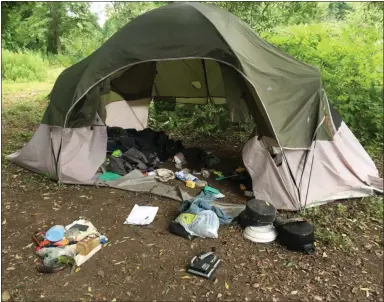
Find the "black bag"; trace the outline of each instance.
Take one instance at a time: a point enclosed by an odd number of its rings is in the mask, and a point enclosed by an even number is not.
[[[117,158],[112,156],[108,156],[109,163],[107,165],[105,169],[106,169],[106,171],[115,173],[123,176],[125,175],[132,170],[133,170],[132,166],[129,165],[125,160],[121,158]]]
[[[194,236],[193,236],[186,231],[182,225],[176,222],[172,222],[169,227],[169,232],[173,234],[190,240],[193,239]]]
[[[275,221],[276,217],[276,210],[274,206],[270,203],[264,200],[252,199],[247,202],[245,210],[241,212],[238,218],[238,221],[241,227],[244,228],[250,226],[262,226],[271,224]]]
[[[288,219],[284,221],[277,221],[275,224],[275,228],[278,233],[277,242],[286,247],[290,250],[295,251],[303,252],[309,254],[314,253],[315,249],[315,238],[313,225],[304,219],[300,218],[294,218],[292,219]]]

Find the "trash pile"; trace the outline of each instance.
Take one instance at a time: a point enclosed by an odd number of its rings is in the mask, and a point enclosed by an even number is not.
[[[180,215],[170,224],[169,231],[174,234],[191,240],[195,236],[206,238],[218,238],[218,230],[220,225],[229,224],[234,220],[232,216],[228,215],[220,208],[212,205],[212,202],[218,198],[206,187],[211,188],[207,186],[193,199],[182,202],[180,209]]]
[[[141,131],[133,129],[125,129],[117,127],[107,127],[108,138],[107,145],[107,158],[105,162],[101,167],[103,173],[108,172],[123,176],[136,169],[145,172],[153,171],[160,163],[165,161],[184,149],[181,141],[175,141],[171,139],[163,131],[157,132],[151,129],[147,128]]]
[[[205,238],[218,238],[220,225],[229,225],[236,222],[242,227],[244,238],[257,243],[267,243],[276,241],[290,250],[312,254],[315,250],[315,239],[313,226],[307,221],[301,218],[283,220],[278,218],[276,209],[270,202],[256,199],[249,200],[246,205],[226,203],[218,200],[226,196],[208,184],[213,175],[216,181],[229,180],[237,182],[245,196],[253,197],[251,177],[245,168],[240,167],[227,175],[212,168],[221,161],[212,154],[199,148],[184,148],[182,142],[172,140],[162,131],[158,132],[148,129],[140,131],[112,127],[108,129],[107,159],[100,169],[103,173],[99,176],[100,184],[106,182],[113,187],[155,194],[172,198],[181,202],[178,216],[173,219],[169,226],[170,233],[191,240],[196,237]],[[42,259],[37,271],[44,273],[54,273],[72,265],[72,272],[97,253],[108,240],[105,236],[101,235],[90,221],[80,219],[67,226],[57,225],[46,231],[36,232],[33,237],[36,247],[36,254]],[[210,280],[221,260],[213,251],[195,256],[188,265],[187,272]],[[153,222],[160,208],[152,206],[142,206],[135,204],[124,224],[145,226]],[[177,186],[165,184],[175,179],[182,181],[187,188],[199,188],[200,192],[194,197]],[[177,171],[161,168],[160,164],[172,157]]]
[[[80,219],[65,227],[61,225],[56,225],[45,231],[39,231],[34,234],[32,238],[36,246],[35,252],[41,259],[40,264],[37,268],[38,271],[42,273],[54,273],[62,270],[69,266],[72,266],[72,274],[76,268],[88,260],[101,249],[102,245],[108,244],[108,238],[100,234],[91,222],[83,219]]]

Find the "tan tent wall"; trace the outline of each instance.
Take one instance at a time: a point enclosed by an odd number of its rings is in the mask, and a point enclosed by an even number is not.
[[[148,127],[148,121],[149,107],[151,100],[149,99],[140,100],[127,102],[124,100],[116,102],[110,103],[106,106],[106,118],[105,122],[107,126],[114,127],[119,127],[127,129],[130,128],[138,130],[142,130]]]

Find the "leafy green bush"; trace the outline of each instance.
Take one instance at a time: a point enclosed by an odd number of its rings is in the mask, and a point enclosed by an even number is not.
[[[264,38],[270,42],[296,58],[320,69],[325,88],[330,101],[338,111],[345,122],[351,129],[360,141],[374,157],[379,157],[383,149],[383,110],[382,106],[383,68],[383,44],[382,27],[371,25],[356,25],[352,23],[340,22],[315,24],[295,26],[279,30],[272,34],[265,34]]]
[[[75,63],[73,59],[71,57],[64,55],[53,55],[51,54],[47,56],[47,60],[50,66],[55,67],[68,67]]]
[[[156,107],[153,101],[150,106],[149,117],[149,127],[155,129],[162,130],[177,134],[188,133],[188,137],[200,137],[198,136],[213,137],[224,136],[229,131],[236,131],[239,135],[243,133],[248,135],[254,129],[255,125],[254,123],[231,123],[229,116],[228,107],[225,105],[215,105],[211,104],[203,105],[181,104],[170,104],[166,102],[156,102]]]
[[[58,71],[60,71],[65,67],[69,67],[75,62],[71,57],[63,55],[43,55],[37,52],[28,51],[18,52],[13,52],[2,49],[2,76],[5,80],[21,82],[39,82],[54,81],[58,75]]]
[[[48,62],[44,60],[40,54],[29,51],[21,52],[17,53],[2,49],[2,75],[3,79],[7,80],[16,81],[44,81],[47,75],[48,70],[49,66]]]

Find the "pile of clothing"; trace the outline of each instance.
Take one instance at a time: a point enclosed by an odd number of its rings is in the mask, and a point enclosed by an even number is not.
[[[132,129],[125,129],[117,127],[108,127],[107,130],[108,137],[107,148],[107,160],[101,169],[103,170],[121,175],[125,175],[135,169],[145,172],[153,171],[159,163],[165,161],[184,149],[181,141],[175,141],[169,138],[167,134],[163,131],[157,132],[149,128],[139,131]]]
[[[197,147],[191,147],[187,148],[184,148],[181,153],[177,154],[174,160],[176,168],[181,169],[183,165],[186,165],[193,169],[212,168],[212,166],[219,164],[220,162],[219,158],[218,158],[211,153],[206,151],[201,148]]]

